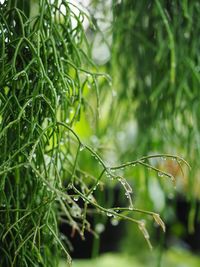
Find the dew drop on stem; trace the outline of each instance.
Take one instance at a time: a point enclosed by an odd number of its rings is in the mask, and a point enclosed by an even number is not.
[[[112,217],[113,216],[111,212],[109,211],[108,210],[106,214],[108,217]]]
[[[85,146],[82,144],[81,143],[79,150],[82,151],[85,149]]]
[[[165,176],[164,175],[164,173],[160,172],[158,172],[158,176],[161,177]]]
[[[119,220],[116,218],[112,218],[111,221],[110,221],[113,226],[117,226],[119,224]]]
[[[75,200],[73,201],[78,201],[79,200],[79,196],[75,196],[73,199]]]

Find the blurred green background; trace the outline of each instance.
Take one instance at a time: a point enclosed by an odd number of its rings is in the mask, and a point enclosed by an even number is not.
[[[143,260],[138,260],[137,256],[133,256],[120,254],[113,254],[109,253],[103,255],[96,259],[92,260],[74,260],[73,265],[75,267],[87,267],[93,266],[100,267],[104,266],[105,267],[115,267],[125,266],[129,267],[136,266],[134,267],[150,266],[154,267],[155,266],[159,266],[156,257],[152,255],[144,256]],[[187,251],[179,249],[172,249],[168,251],[163,255],[162,264],[161,266],[166,267],[170,266],[175,267],[198,267],[199,265],[200,260],[198,256],[193,255]],[[66,266],[66,262],[62,262],[59,267],[63,267]]]

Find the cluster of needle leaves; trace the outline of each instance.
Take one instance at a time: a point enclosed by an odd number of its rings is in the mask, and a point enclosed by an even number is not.
[[[87,100],[88,91],[92,91],[96,98],[96,108],[98,113],[99,94],[98,81],[99,76],[109,79],[107,75],[98,73],[89,58],[90,48],[83,27],[83,20],[91,21],[87,13],[65,0],[59,1],[40,0],[36,2],[6,0],[0,7],[0,152],[0,266],[7,267],[22,266],[44,266],[53,267],[58,266],[60,257],[64,254],[70,266],[71,260],[69,253],[70,243],[67,236],[62,235],[59,231],[60,222],[67,224],[84,239],[85,230],[93,233],[89,222],[87,211],[89,206],[106,215],[129,220],[136,224],[150,245],[149,236],[143,221],[137,220],[131,215],[126,215],[125,211],[148,213],[165,231],[165,225],[158,214],[134,208],[131,196],[132,190],[125,178],[115,172],[119,170],[137,164],[151,169],[156,172],[161,172],[148,162],[151,156],[143,158],[117,166],[108,166],[96,152],[93,148],[83,143],[73,128],[74,123],[79,120],[80,115],[86,108],[90,106]],[[108,209],[98,204],[93,195],[94,190],[98,189],[103,178],[112,178],[119,182],[125,190],[129,202],[126,208],[112,207]],[[92,157],[100,164],[100,174],[96,177],[90,174],[90,170],[84,171],[80,168],[79,159],[83,150]],[[170,174],[161,171],[162,175],[174,179]],[[175,159],[185,163],[180,157]]]

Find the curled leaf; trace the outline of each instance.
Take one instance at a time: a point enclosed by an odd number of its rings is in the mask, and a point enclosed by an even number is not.
[[[162,229],[164,233],[166,229],[165,224],[162,219],[161,219],[159,214],[155,213],[154,212],[153,217],[154,219],[157,224],[162,228]]]

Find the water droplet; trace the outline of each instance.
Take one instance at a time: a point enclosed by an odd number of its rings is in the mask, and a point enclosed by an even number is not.
[[[164,173],[160,172],[158,172],[158,176],[161,177],[165,176],[164,175]]]
[[[105,226],[101,223],[97,223],[99,224],[96,224],[95,229],[95,231],[99,234],[100,234],[105,230]]]
[[[109,212],[111,211],[107,211],[106,215],[109,217],[112,217],[113,215],[113,214]]]
[[[128,199],[129,197],[129,193],[125,192],[125,195]]]
[[[80,217],[81,215],[81,211],[80,207],[76,204],[74,203],[71,208],[71,212],[72,216],[76,217]]]
[[[75,200],[73,201],[78,201],[79,200],[79,196],[75,196],[73,199]]]
[[[79,150],[82,151],[85,149],[85,146],[82,144],[81,143]]]
[[[111,219],[111,223],[113,226],[117,226],[119,224],[119,220],[117,218],[113,218]]]

